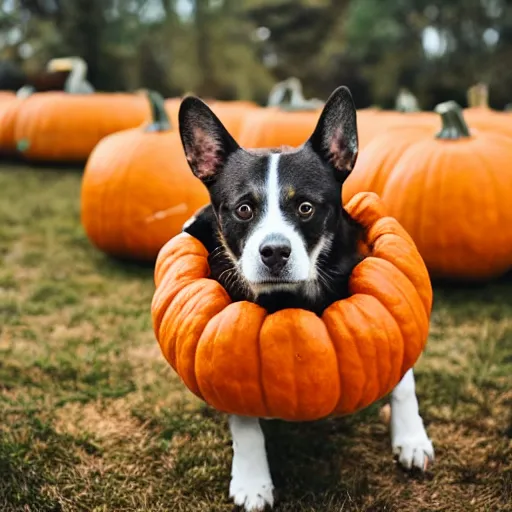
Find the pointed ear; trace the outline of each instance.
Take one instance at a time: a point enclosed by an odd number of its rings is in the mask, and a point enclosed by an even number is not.
[[[217,117],[205,103],[198,98],[190,96],[185,98],[180,105],[179,116],[179,129],[182,143],[187,160],[195,176],[208,185],[215,180],[230,154],[240,147],[236,142]]]
[[[358,142],[356,112],[355,106],[350,92],[347,87],[342,86],[336,89],[327,100],[314,132],[307,143],[321,158],[333,168],[338,178],[342,182],[346,179],[354,167],[358,152]]]

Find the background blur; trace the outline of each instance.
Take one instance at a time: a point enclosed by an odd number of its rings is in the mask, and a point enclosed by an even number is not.
[[[399,89],[404,86],[416,95],[422,108],[427,109],[444,100],[452,99],[466,105],[466,89],[477,81],[489,84],[491,106],[501,109],[512,100],[512,1],[508,0],[0,0],[0,89],[16,89],[29,81],[41,90],[53,87],[42,82],[41,72],[52,57],[75,55],[84,58],[89,66],[88,79],[96,89],[108,91],[153,88],[170,97],[189,92],[219,99],[251,99],[265,104],[270,87],[277,81],[294,75],[302,80],[306,96],[325,98],[339,83],[351,87],[358,108],[374,105],[393,107]]]

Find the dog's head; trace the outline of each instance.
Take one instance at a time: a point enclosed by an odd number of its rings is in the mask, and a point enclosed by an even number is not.
[[[315,283],[318,278],[317,259],[329,249],[342,220],[341,186],[355,164],[358,148],[356,113],[351,94],[347,88],[341,86],[328,99],[313,133],[304,145],[293,151],[252,151],[241,148],[206,104],[194,97],[184,98],[179,113],[180,133],[186,157],[194,175],[207,186],[218,225],[220,239],[226,252],[255,295],[270,293],[274,291],[293,291],[302,286]]]

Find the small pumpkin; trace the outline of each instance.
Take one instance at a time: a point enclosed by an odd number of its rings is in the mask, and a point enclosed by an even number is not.
[[[435,136],[423,137],[405,150],[388,174],[381,196],[390,214],[396,218],[413,238],[429,270],[434,277],[467,279],[483,279],[501,275],[512,267],[512,229],[512,209],[509,204],[512,197],[512,145],[509,138],[494,132],[470,131],[463,117],[461,108],[454,102],[440,104],[436,109],[442,119],[442,130]]]
[[[185,232],[167,242],[158,257],[155,270],[156,289],[152,303],[152,314],[154,330],[164,356],[192,392],[218,410],[241,415],[277,418],[293,421],[315,420],[334,414],[348,414],[365,407],[390,392],[417,360],[426,343],[432,300],[432,291],[427,271],[411,239],[395,219],[385,215],[381,201],[374,193],[364,193],[356,196],[346,207],[349,214],[364,227],[367,256],[353,271],[349,286],[351,297],[334,303],[325,310],[321,318],[308,311],[297,309],[285,309],[270,315],[261,307],[249,302],[232,302],[220,284],[208,278],[209,272],[206,249],[198,240]]]
[[[18,150],[27,160],[79,162],[86,161],[92,150],[101,139],[110,134],[142,124],[151,114],[145,98],[134,94],[116,93],[71,94],[63,92],[36,93],[24,101],[18,112],[15,130],[15,137]]]
[[[81,196],[81,217],[84,228],[90,240],[100,249],[111,255],[133,259],[153,261],[162,246],[172,237],[180,232],[185,221],[200,207],[208,202],[208,194],[203,185],[190,173],[188,164],[183,153],[179,133],[172,130],[165,110],[163,98],[157,93],[152,92],[148,95],[152,111],[152,121],[145,126],[116,133],[104,138],[93,151],[87,163],[83,178]]]

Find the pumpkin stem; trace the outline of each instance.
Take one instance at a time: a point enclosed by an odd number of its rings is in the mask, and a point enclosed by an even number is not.
[[[399,90],[397,95],[395,99],[395,110],[402,112],[417,112],[421,111],[417,97],[408,89],[402,86]]]
[[[323,101],[313,98],[308,100],[304,98],[301,81],[295,77],[291,77],[274,85],[269,94],[267,105],[269,107],[278,107],[282,110],[291,111],[317,110],[323,106]]]
[[[442,127],[441,131],[437,133],[436,138],[443,140],[454,140],[471,137],[469,128],[466,123],[463,116],[461,107],[455,101],[447,101],[436,106],[435,111],[436,113],[440,114],[442,122]]]
[[[488,86],[483,83],[478,83],[468,89],[467,94],[468,107],[472,108],[482,108],[489,109],[489,93]]]
[[[150,91],[147,92],[147,97],[150,104],[152,116],[152,122],[146,128],[145,132],[161,132],[170,131],[172,128],[169,118],[165,109],[165,101],[161,94],[156,91]]]

